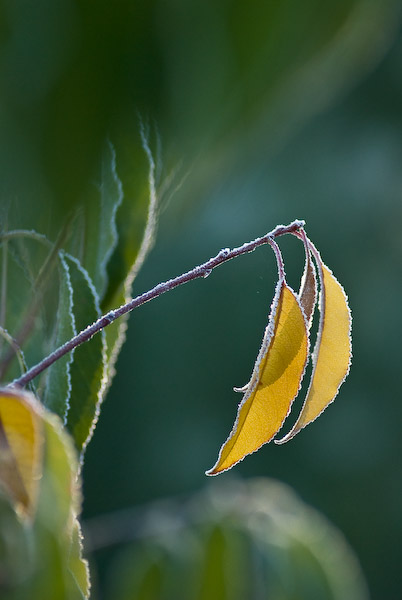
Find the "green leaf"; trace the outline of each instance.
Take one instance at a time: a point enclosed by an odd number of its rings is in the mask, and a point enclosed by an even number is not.
[[[116,169],[116,152],[110,141],[105,147],[102,159],[100,184],[88,198],[86,206],[87,221],[86,226],[87,245],[85,255],[85,266],[101,299],[104,295],[108,282],[107,265],[111,255],[118,242],[118,233],[116,225],[116,213],[123,200],[123,188]]]
[[[6,495],[5,491],[1,488],[0,493],[0,567],[1,571],[0,584],[0,598],[3,600],[24,600],[30,596],[17,595],[17,590],[19,590],[31,573],[32,551],[32,546],[30,543],[30,531],[18,516],[12,501],[10,497]]]
[[[33,591],[32,598],[60,598],[64,600],[80,600],[87,597],[85,593],[88,589],[88,579],[86,586],[81,573],[88,568],[81,555],[81,547],[77,539],[78,532],[77,517],[81,504],[80,483],[78,472],[77,454],[72,441],[63,428],[57,416],[46,411],[43,415],[45,431],[45,457],[37,512],[33,526],[32,537],[36,547],[33,570],[33,578],[28,587]],[[75,573],[81,576],[75,581]]]
[[[79,512],[81,499],[78,490],[78,469],[77,454],[71,439],[66,433],[59,418],[46,410],[43,414],[45,433],[45,457],[43,469],[43,480],[40,486],[40,493],[37,519],[43,519],[49,527],[60,532],[64,531],[70,536],[73,523],[72,514]]]
[[[87,561],[82,558],[83,548],[83,542],[81,528],[78,519],[75,519],[73,525],[71,545],[68,567],[72,577],[72,587],[77,589],[77,593],[81,593],[82,598],[88,598],[90,590],[89,570]]]
[[[4,283],[6,294],[6,303],[5,318],[3,325],[7,332],[15,339],[19,336],[23,327],[27,322],[30,309],[35,301],[39,292],[35,284],[36,277],[46,258],[49,247],[42,242],[38,244],[35,240],[25,239],[24,235],[9,240],[6,247],[7,255],[7,271]],[[48,282],[47,292],[31,324],[29,335],[24,337],[23,342],[19,341],[19,345],[23,350],[25,358],[28,364],[33,364],[45,356],[49,348],[49,334],[54,323],[54,312],[49,309],[53,292],[53,282]],[[8,381],[20,374],[20,369],[15,356],[3,378]],[[7,356],[8,352],[3,346],[2,357]],[[4,244],[0,255],[2,262],[5,249]]]
[[[67,416],[67,428],[73,436],[78,451],[82,454],[93,432],[99,412],[106,384],[106,345],[105,332],[101,331],[85,343],[76,348],[74,354],[74,359],[70,367],[71,389],[70,405]],[[73,290],[74,316],[77,331],[80,331],[100,317],[99,299],[95,288],[87,272],[76,258],[69,255],[64,256],[70,272],[71,286]]]
[[[65,422],[69,407],[69,403],[71,392],[71,384],[70,367],[73,360],[73,352],[70,352],[52,365],[49,371],[44,402],[45,406],[54,412]],[[60,260],[59,271],[60,275],[59,302],[56,327],[57,331],[54,345],[55,349],[71,338],[77,333],[75,323],[73,299],[73,291],[71,283],[70,272],[64,253],[60,251],[59,256]]]
[[[152,152],[149,128],[140,121],[138,133],[138,121],[135,122],[135,129],[130,130],[127,138],[120,138],[117,155],[117,163],[121,172],[124,197],[117,211],[116,218],[118,240],[107,266],[109,284],[101,305],[103,313],[130,300],[133,282],[153,244],[157,221],[158,200],[156,174],[157,166]],[[108,360],[108,376],[109,382],[114,373],[114,365],[121,346],[124,340],[128,317],[126,315],[106,328]]]

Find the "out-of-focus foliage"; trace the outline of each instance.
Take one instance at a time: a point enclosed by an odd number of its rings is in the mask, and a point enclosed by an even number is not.
[[[131,0],[84,2],[73,0],[45,0],[35,4],[3,0],[0,5],[1,25],[1,50],[0,77],[2,93],[0,120],[0,197],[9,204],[11,226],[34,227],[54,239],[68,210],[86,201],[97,177],[104,141],[108,136],[115,146],[125,192],[138,201],[143,192],[138,180],[138,141],[137,112],[156,120],[166,152],[168,166],[184,160],[186,167],[197,159],[197,170],[203,178],[208,168],[210,178],[229,156],[263,140],[271,145],[303,117],[324,105],[337,91],[360,75],[382,50],[397,22],[398,0],[343,0],[336,2],[307,0],[301,5],[293,0],[273,1],[208,0],[160,2],[156,0]],[[84,232],[91,228],[92,214],[83,212]]]
[[[242,483],[233,481],[212,485],[186,502],[159,502],[145,511],[132,514],[125,512],[94,519],[88,532],[95,546],[114,541],[117,532],[125,531],[125,540],[135,539],[117,554],[102,596],[107,600],[236,600],[266,598],[270,600],[312,599],[329,600],[366,600],[368,596],[367,588],[357,560],[341,534],[313,509],[306,505],[287,487],[270,479],[257,479]]]
[[[77,470],[78,466],[76,454],[69,437],[63,430],[60,420],[40,406],[33,396],[19,392],[4,390],[0,396],[0,402],[4,405],[10,399],[14,402],[6,414],[1,415],[5,433],[2,443],[2,453],[8,444],[12,453],[17,449],[15,456],[16,464],[14,473],[21,471],[21,457],[18,452],[25,446],[22,442],[17,446],[17,433],[25,439],[29,429],[19,416],[21,411],[30,412],[38,423],[36,434],[39,438],[44,453],[31,453],[36,473],[41,472],[40,477],[36,474],[37,497],[28,514],[20,510],[20,501],[4,487],[4,477],[8,475],[0,468],[0,479],[2,491],[0,497],[0,597],[5,600],[16,600],[28,598],[35,600],[51,599],[70,600],[83,599],[89,592],[88,567],[81,557],[82,552],[80,528],[77,518],[81,502]],[[14,416],[14,427],[17,431],[10,431]]]

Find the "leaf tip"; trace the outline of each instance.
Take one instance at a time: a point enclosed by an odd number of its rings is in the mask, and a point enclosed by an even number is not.
[[[280,445],[281,445],[291,440],[297,434],[299,430],[292,430],[289,432],[283,437],[279,439],[275,439],[274,442],[275,444]]]
[[[250,383],[248,383],[241,387],[233,387],[233,391],[239,393],[245,393],[247,391],[249,384]]]

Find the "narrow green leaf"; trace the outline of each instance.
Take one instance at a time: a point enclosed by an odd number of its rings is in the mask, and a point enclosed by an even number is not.
[[[81,506],[80,481],[78,475],[78,463],[73,441],[63,428],[60,419],[54,414],[44,411],[43,418],[45,433],[45,454],[37,514],[33,525],[32,540],[34,547],[32,578],[27,584],[30,592],[29,598],[41,600],[43,598],[59,598],[63,600],[82,600],[88,597],[89,583],[87,564],[82,558],[82,550],[77,519]]]
[[[92,196],[87,203],[87,221],[86,225],[88,242],[85,253],[85,266],[101,299],[104,294],[108,285],[107,265],[111,255],[118,241],[118,233],[116,225],[116,213],[123,200],[123,188],[116,169],[116,154],[113,145],[109,142],[105,147],[102,160],[100,184],[96,188]]]
[[[150,131],[140,123],[140,131],[136,121],[135,130],[129,131],[129,139],[118,139],[116,146],[116,162],[123,189],[123,200],[116,213],[116,225],[118,233],[118,240],[107,266],[107,272],[109,281],[107,290],[102,299],[102,309],[115,308],[118,304],[118,299],[127,295],[131,290],[131,285],[144,259],[152,244],[156,223],[157,198],[156,165],[151,148]]]
[[[83,549],[82,534],[80,524],[78,519],[74,519],[72,534],[71,546],[68,565],[69,570],[71,574],[73,587],[80,596],[84,599],[88,598],[90,590],[89,570],[87,561],[82,558]]]
[[[73,352],[66,355],[54,363],[49,371],[46,387],[44,405],[59,416],[65,422],[66,420],[71,392],[71,383],[70,368],[73,358]],[[56,348],[66,342],[77,333],[75,324],[73,298],[73,291],[71,283],[70,272],[64,253],[60,251],[59,256],[60,260],[59,271],[60,275],[59,302],[56,327],[57,331],[54,346]]]
[[[70,406],[67,416],[67,428],[72,435],[79,453],[83,453],[88,442],[92,435],[98,416],[106,384],[106,344],[105,333],[103,330],[87,342],[76,348],[70,370],[71,386]],[[74,315],[77,332],[81,330],[100,316],[99,299],[95,288],[87,272],[76,258],[66,254],[65,259],[69,267],[71,284],[73,291]]]
[[[118,240],[107,266],[109,282],[102,304],[102,312],[118,307],[130,299],[133,282],[153,244],[157,221],[158,198],[156,177],[157,165],[151,149],[150,130],[141,121],[139,135],[134,143],[130,138],[130,143],[120,144],[121,151],[117,155],[117,161],[122,172],[122,183],[124,190],[124,198],[116,213],[116,222],[118,233]],[[114,373],[114,366],[117,356],[125,337],[127,317],[123,317],[106,329],[108,360],[108,377],[109,383]]]
[[[81,498],[78,489],[78,467],[77,454],[70,437],[65,431],[59,418],[47,410],[42,414],[45,431],[45,453],[43,469],[43,480],[40,485],[40,492],[37,519],[45,521],[49,528],[64,534],[71,538],[73,523],[73,516],[80,511]]]

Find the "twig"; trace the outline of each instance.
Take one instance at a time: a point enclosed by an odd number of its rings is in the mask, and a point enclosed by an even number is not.
[[[160,295],[194,279],[207,277],[215,267],[242,254],[252,252],[259,246],[270,243],[275,238],[285,234],[298,232],[304,225],[304,221],[296,220],[286,226],[280,225],[265,235],[231,250],[227,248],[222,250],[214,257],[183,274],[173,279],[160,283],[150,290],[138,296],[114,310],[110,311],[75,336],[46,357],[36,365],[31,368],[24,374],[16,379],[9,386],[24,386],[60,358],[81,344],[88,341],[97,333],[120,317]]]

